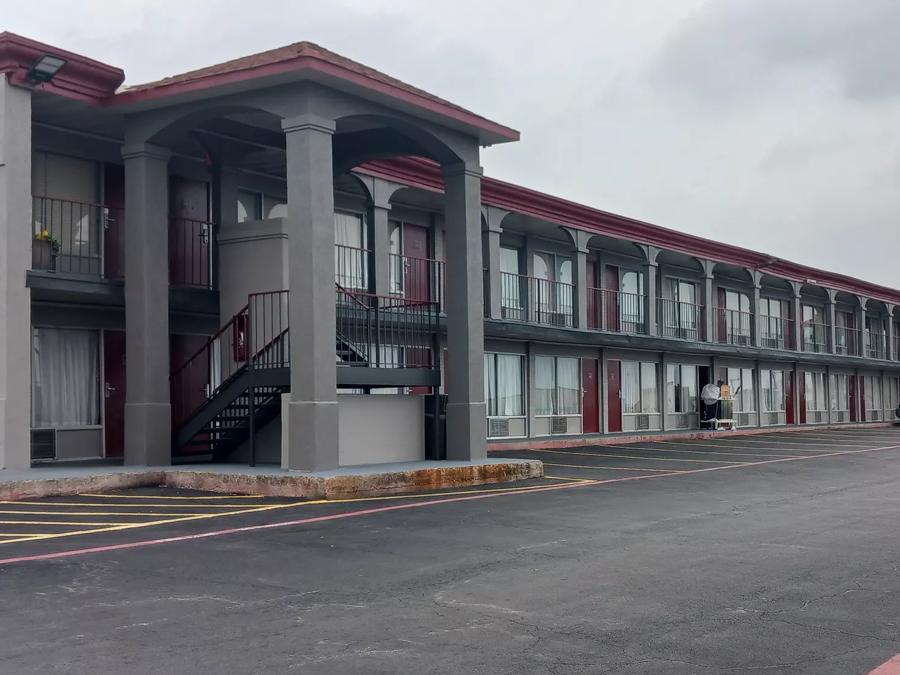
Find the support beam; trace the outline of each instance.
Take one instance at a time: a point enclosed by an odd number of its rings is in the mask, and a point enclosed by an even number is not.
[[[26,286],[26,273],[31,265],[32,230],[31,141],[31,91],[10,85],[5,74],[0,74],[0,469],[22,469],[30,467],[31,319],[31,292]]]
[[[575,297],[573,302],[575,313],[575,326],[581,329],[588,329],[588,303],[587,266],[588,243],[594,234],[573,228],[566,227],[562,229],[567,231],[572,240],[575,257],[573,280]]]
[[[895,305],[889,303],[885,303],[887,313],[886,340],[887,342],[886,347],[885,358],[888,360],[893,360],[897,359],[895,340],[895,332],[894,315],[896,307]]]
[[[658,268],[657,257],[660,252],[659,248],[652,246],[645,246],[646,259],[645,264],[645,299],[646,303],[645,308],[645,312],[646,334],[652,336],[658,335],[657,320],[657,278]]]
[[[704,289],[703,291],[704,313],[704,330],[703,339],[708,342],[715,341],[715,334],[714,329],[715,325],[714,288],[714,272],[715,262],[707,260],[702,260]]]
[[[854,310],[856,332],[857,352],[857,356],[865,357],[867,341],[866,336],[866,312],[867,298],[864,296],[856,296],[857,304]]]
[[[480,460],[486,458],[486,408],[484,398],[484,361],[483,280],[481,233],[481,168],[475,163],[462,163],[444,167],[447,262],[447,337],[449,366],[446,376],[449,399],[447,409],[447,460]]]
[[[792,301],[793,333],[795,348],[798,352],[803,351],[803,346],[802,337],[803,333],[802,328],[802,317],[801,294],[802,284],[799,282],[790,282],[792,289]]]
[[[828,353],[832,354],[836,354],[836,347],[837,343],[836,336],[836,299],[837,291],[832,289],[826,289],[827,296],[826,301],[827,327],[827,345]]]
[[[502,307],[501,296],[502,290],[500,261],[502,222],[511,212],[491,206],[485,206],[483,210],[483,261],[486,269],[487,281],[485,285],[485,316],[489,318],[502,319]]]
[[[391,291],[391,273],[390,222],[391,200],[395,192],[407,186],[375,177],[364,176],[360,177],[369,194],[369,203],[367,207],[367,214],[371,251],[371,260],[370,265],[371,275],[370,290],[379,295],[389,295]]]
[[[335,245],[332,159],[332,138],[335,128],[335,121],[310,114],[283,120],[282,127],[286,136],[286,176],[288,203],[288,274],[290,285],[289,315],[291,319],[291,388],[282,457],[282,468],[297,470],[328,470],[338,467],[338,408],[336,391],[335,342],[336,312],[335,307],[334,250]]]
[[[171,463],[171,413],[169,380],[170,366],[169,343],[168,184],[168,163],[170,152],[161,147],[139,142],[126,144],[122,151],[125,167],[125,220],[127,227],[125,246],[126,384],[124,463],[128,465],[166,465]]]
[[[212,288],[219,289],[219,255],[218,236],[222,227],[238,223],[239,173],[234,167],[217,161],[213,166],[211,171],[212,213],[212,236],[210,244],[210,249],[212,256]]]
[[[751,329],[751,344],[757,347],[761,347],[761,324],[760,315],[761,293],[761,281],[762,273],[758,270],[748,270],[751,276],[752,284],[751,305],[750,309],[752,318]]]

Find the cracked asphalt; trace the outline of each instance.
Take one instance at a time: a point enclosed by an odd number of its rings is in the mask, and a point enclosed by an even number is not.
[[[361,516],[0,566],[0,674],[298,673],[309,674],[395,673],[757,673],[866,674],[900,651],[900,428],[830,436],[772,435],[766,440],[691,444],[698,452],[732,452],[748,465],[726,464],[724,470],[698,470],[703,464],[679,466],[635,480],[593,483],[551,491],[515,493],[365,514]],[[129,531],[14,544],[18,553],[46,552],[197,533],[214,528],[256,525],[299,518],[298,512],[287,509],[203,521],[177,522],[149,531]],[[557,479],[586,477],[591,461],[617,477],[612,462],[640,454],[617,446],[559,462]],[[360,504],[316,504],[299,510],[305,516],[357,510]],[[783,454],[802,460],[753,464],[752,454]],[[857,454],[831,454],[838,447],[875,449]],[[411,497],[390,503],[415,504],[424,498]]]

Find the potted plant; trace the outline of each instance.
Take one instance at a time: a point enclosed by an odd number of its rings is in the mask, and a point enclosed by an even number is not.
[[[33,258],[32,263],[32,268],[54,271],[56,267],[56,259],[61,247],[60,241],[52,235],[49,230],[43,229],[41,232],[34,235],[34,239],[32,253]]]

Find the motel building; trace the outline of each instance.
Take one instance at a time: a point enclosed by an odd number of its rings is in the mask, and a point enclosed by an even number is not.
[[[214,462],[273,464],[298,471],[427,459],[482,460],[490,449],[600,442],[617,437],[688,434],[699,430],[699,392],[706,383],[725,380],[736,394],[735,421],[745,431],[885,423],[892,420],[900,386],[900,291],[613,214],[482,176],[480,148],[518,140],[519,132],[306,41],[142,85],[124,86],[123,70],[16,34],[0,33],[0,466],[18,470],[41,463],[109,458],[130,465]]]

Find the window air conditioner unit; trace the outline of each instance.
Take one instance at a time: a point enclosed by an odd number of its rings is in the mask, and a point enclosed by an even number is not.
[[[509,419],[489,419],[489,437],[504,437],[509,436]]]
[[[552,434],[566,434],[568,431],[568,417],[551,417],[550,432]]]
[[[54,429],[35,429],[31,431],[31,460],[51,460],[55,459],[56,434]]]
[[[649,414],[640,414],[636,416],[635,420],[636,430],[650,430],[650,418]]]
[[[770,425],[776,425],[780,424],[780,414],[777,412],[771,412],[767,414],[767,423]]]
[[[742,412],[738,412],[735,417],[737,426],[750,426],[751,422],[750,417],[750,413]]]

